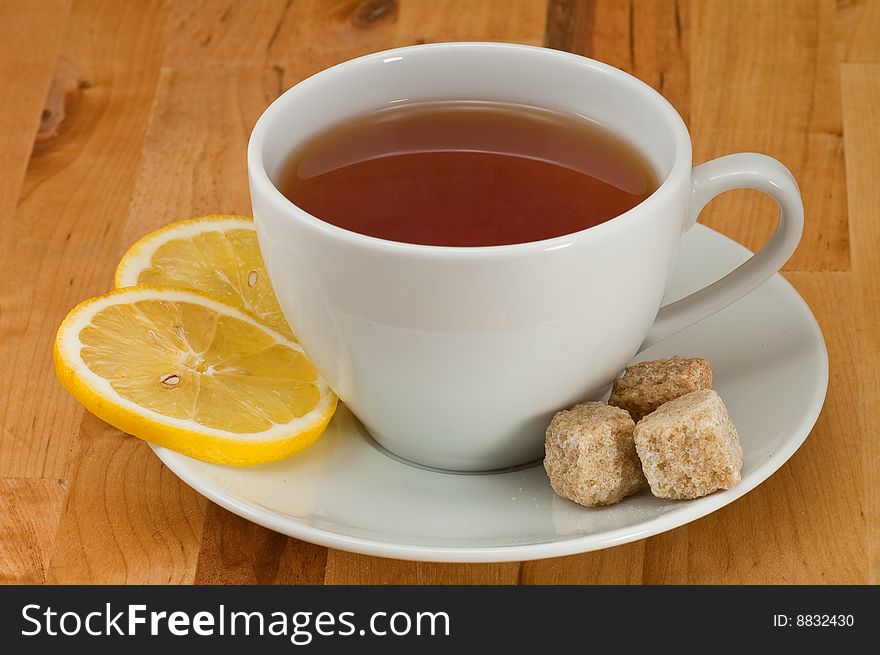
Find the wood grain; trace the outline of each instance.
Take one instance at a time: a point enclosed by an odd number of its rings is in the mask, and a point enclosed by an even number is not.
[[[524,562],[520,578],[521,584],[640,584],[643,580],[643,573],[645,542],[641,541],[600,551],[565,557]]]
[[[325,584],[485,584],[502,585],[515,584],[518,579],[519,563],[481,564],[447,564],[443,563],[403,561],[330,550],[328,555]]]
[[[754,150],[776,157],[793,171],[801,187],[807,220],[801,246],[786,266],[788,270],[849,270],[849,252],[839,82],[834,33],[834,2],[746,0],[737,3],[693,2],[691,8],[691,93],[701,101],[692,105],[690,119],[695,163],[733,152]],[[775,226],[775,206],[765,197],[753,192],[736,192],[723,195],[704,211],[700,220],[755,250],[767,241]]]
[[[49,353],[53,332],[64,311],[82,298],[111,288],[125,213],[131,198],[158,81],[168,13],[163,3],[120,4],[89,1],[75,5],[47,106],[55,113],[44,138],[38,141],[28,171],[18,215],[15,254],[39,271],[34,285],[22,285],[17,294],[27,294],[31,288],[49,290],[48,303],[21,302],[33,353],[26,350],[16,355],[34,378],[34,387],[22,389],[43,402],[26,404],[38,419],[32,422],[31,449],[18,458],[34,458],[34,450],[57,453],[53,469],[72,478],[48,574],[49,581],[183,581],[187,567],[186,546],[195,542],[188,570],[193,570],[202,522],[197,518],[195,534],[191,525],[194,516],[201,518],[204,501],[190,491],[171,493],[170,488],[181,484],[158,464],[144,444],[120,436],[87,414],[80,425],[81,411],[54,381]],[[163,525],[163,502],[178,512]],[[135,493],[135,487],[149,483],[149,493]]]
[[[247,3],[227,1],[198,0],[177,5],[175,11],[172,33],[167,52],[167,65],[177,67],[196,65],[257,65],[287,71],[293,82],[329,66],[366,53],[398,46],[439,41],[482,39],[540,44],[543,38],[546,4],[544,0],[444,0],[306,0],[299,2],[284,0],[259,0]]]
[[[0,107],[0,132],[3,136],[3,146],[0,150],[0,171],[3,181],[0,185],[0,244],[7,245],[6,224],[11,218],[18,198],[28,161],[41,120],[43,105],[58,55],[69,12],[69,2],[38,1],[26,4],[3,0],[0,4],[0,23],[4,28],[4,38],[0,44],[0,77],[4,82],[4,97],[15,102],[4,101]]]
[[[222,69],[163,68],[157,87],[153,110],[117,256],[146,233],[176,220],[213,213],[250,214],[245,152],[250,131],[262,111],[281,91],[278,77],[273,71],[254,67],[238,67]]]
[[[55,381],[50,351],[54,333],[67,310],[84,298],[108,289],[124,213],[129,200],[158,75],[165,16],[161,6],[88,1],[78,4],[71,14],[61,56],[65,63],[56,69],[56,88],[64,88],[65,119],[35,144],[13,221],[4,221],[0,281],[4,305],[0,354],[16,384],[4,388],[4,430],[0,438],[0,475],[66,478],[81,410]]]
[[[843,69],[843,89],[850,218],[853,237],[853,264],[856,295],[853,311],[858,348],[854,355],[858,373],[857,384],[850,380],[850,386],[857,386],[859,393],[859,425],[849,424],[860,437],[860,458],[863,471],[868,551],[869,583],[880,584],[880,460],[880,437],[875,424],[880,408],[880,332],[878,328],[878,300],[880,296],[880,253],[877,246],[880,241],[880,187],[877,183],[877,174],[880,169],[880,135],[877,128],[880,123],[880,64],[844,64]]]
[[[123,3],[102,0],[0,2],[0,23],[9,28],[0,49],[0,72],[9,101],[0,106],[0,353],[11,374],[2,382],[0,464],[0,582],[500,584],[597,583],[880,582],[880,444],[872,419],[880,410],[880,341],[874,309],[880,298],[880,190],[875,179],[880,166],[880,41],[880,3],[863,0],[497,0],[190,0]],[[288,538],[245,521],[203,499],[166,470],[146,445],[83,413],[54,380],[50,352],[54,331],[62,316],[79,300],[109,288],[120,252],[142,234],[175,219],[211,212],[249,212],[244,153],[249,129],[276,94],[313,72],[365,52],[414,43],[467,39],[540,43],[604,60],[639,76],[669,98],[692,128],[696,162],[736,150],[759,150],[777,157],[793,168],[805,197],[807,230],[786,274],[812,307],[826,336],[832,377],[824,411],[806,444],[776,475],[739,501],[699,521],[643,541],[595,553],[535,562],[477,565],[404,562],[334,551]],[[773,203],[757,193],[735,192],[714,201],[701,220],[755,249],[773,230]]]
[[[686,584],[690,582],[688,553],[690,548],[690,525],[685,525],[680,528],[655,536],[645,541],[642,584]]]
[[[80,438],[82,443],[51,557],[47,581],[58,584],[84,583],[88,582],[154,584],[191,582],[194,576],[204,517],[206,500],[184,485],[167,469],[159,463],[146,443],[122,433],[88,413],[83,416]]]
[[[842,61],[849,62],[880,62],[880,10],[880,4],[875,0],[837,0],[838,34],[841,42],[840,51]]]
[[[547,28],[545,46],[577,53],[605,62],[629,72],[652,86],[666,97],[687,121],[689,113],[689,67],[688,63],[689,37],[688,5],[683,5],[677,0],[591,0],[587,1],[553,0],[548,5]]]
[[[0,584],[38,584],[45,581],[45,573],[49,563],[51,548],[55,538],[61,508],[68,486],[61,480],[17,478],[13,479],[0,479],[0,568]]]
[[[194,582],[200,584],[320,584],[324,582],[327,553],[326,548],[284,536],[249,522],[213,504],[209,504],[204,535],[201,546]]]

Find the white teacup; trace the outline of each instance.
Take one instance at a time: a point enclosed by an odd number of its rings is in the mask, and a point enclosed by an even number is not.
[[[279,301],[296,334],[319,371],[380,444],[407,460],[439,468],[469,471],[499,469],[541,457],[546,426],[555,411],[598,395],[642,348],[714,313],[755,289],[775,273],[794,251],[802,232],[803,207],[795,180],[783,164],[760,154],[732,154],[692,168],[691,140],[681,117],[663,97],[638,79],[600,62],[555,50],[496,43],[450,43],[413,46],[373,54],[335,66],[299,83],[276,100],[259,119],[249,140],[248,165],[252,202],[261,249]],[[311,136],[340,121],[399,102],[459,99],[532,104],[594,119],[636,146],[657,170],[661,185],[646,201],[606,223],[572,234],[537,242],[489,247],[440,247],[391,242],[347,231],[314,217],[288,201],[272,184],[286,156]],[[759,252],[727,276],[692,295],[660,308],[680,238],[712,196],[734,188],[758,188],[776,199],[782,212],[774,235]]]

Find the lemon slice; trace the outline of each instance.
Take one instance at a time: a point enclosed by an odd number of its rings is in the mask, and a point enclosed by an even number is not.
[[[259,249],[253,218],[227,215],[209,215],[172,223],[141,238],[125,253],[116,270],[115,286],[119,288],[140,285],[176,287],[200,291],[253,314],[270,327],[290,338],[293,334],[282,312],[270,283]]]
[[[224,464],[247,465],[280,459],[311,445],[321,435],[337,407],[337,399],[295,341],[271,329],[239,309],[191,290],[138,286],[118,290],[85,301],[72,310],[58,329],[54,351],[57,375],[66,388],[92,413],[125,432],[202,460]]]

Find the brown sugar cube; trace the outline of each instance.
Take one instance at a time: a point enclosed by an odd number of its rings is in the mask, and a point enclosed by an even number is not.
[[[623,409],[629,412],[633,420],[637,422],[665,403],[691,392],[712,387],[712,372],[710,364],[704,359],[675,356],[669,359],[661,359],[642,362],[626,368],[623,375],[613,383],[609,404]]]
[[[634,423],[626,411],[597,402],[588,402],[557,413],[553,418],[546,432],[546,451],[544,466],[555,493],[587,507],[614,504],[644,487],[645,481],[633,442]]]
[[[707,495],[719,490],[732,488],[741,481],[742,450],[736,430],[721,399],[714,390],[698,390],[682,396],[663,405],[638,423],[634,431],[634,441],[645,474],[653,494],[661,498],[690,499]]]

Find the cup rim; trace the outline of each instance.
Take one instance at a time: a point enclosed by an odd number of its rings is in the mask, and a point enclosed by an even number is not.
[[[499,42],[464,41],[411,45],[374,52],[331,66],[300,81],[276,98],[262,113],[252,129],[247,148],[247,166],[252,195],[258,192],[267,193],[274,204],[292,211],[298,221],[320,232],[363,248],[392,250],[396,252],[423,255],[464,255],[511,254],[532,251],[551,251],[565,248],[577,240],[600,236],[629,225],[641,213],[648,213],[675,192],[675,181],[692,168],[692,147],[689,133],[681,116],[665,97],[640,79],[620,69],[581,55],[539,46]],[[453,49],[483,49],[488,48],[529,52],[537,56],[546,56],[575,60],[595,70],[608,74],[636,87],[655,103],[655,110],[661,112],[674,137],[675,152],[672,166],[655,191],[634,207],[602,223],[574,232],[541,240],[510,244],[482,246],[441,246],[395,241],[358,233],[322,220],[298,206],[281,193],[266,172],[262,155],[264,144],[270,131],[270,120],[282,110],[288,96],[302,90],[302,85],[333,76],[341,69],[352,68],[374,60],[405,55],[411,51],[442,50]]]

